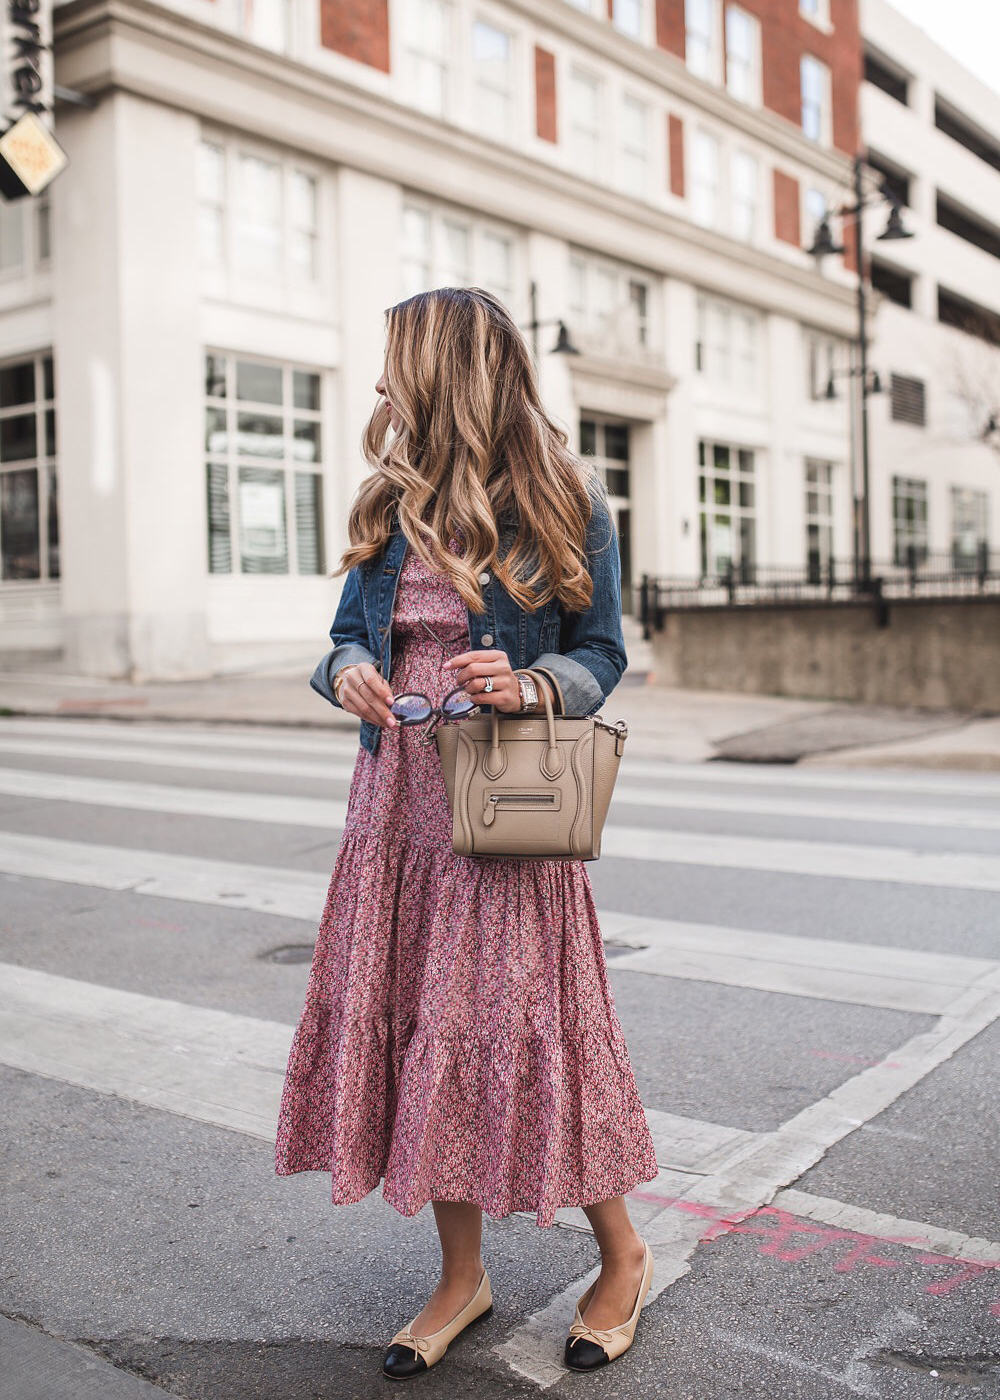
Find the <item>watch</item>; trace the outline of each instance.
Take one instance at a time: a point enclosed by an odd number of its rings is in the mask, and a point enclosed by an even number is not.
[[[521,702],[521,708],[525,711],[537,709],[539,695],[536,685],[532,678],[519,673],[518,680]]]

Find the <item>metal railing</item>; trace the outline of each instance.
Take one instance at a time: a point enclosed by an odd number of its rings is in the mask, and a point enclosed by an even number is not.
[[[695,578],[642,576],[637,585],[638,617],[646,637],[662,627],[665,614],[695,608],[724,608],[754,606],[816,605],[898,601],[914,599],[971,599],[1000,595],[1000,553],[982,545],[973,556],[950,553],[931,554],[910,546],[903,557],[890,562],[872,561],[867,571],[852,560],[813,560],[804,568],[787,568],[744,563],[729,566],[724,572]]]

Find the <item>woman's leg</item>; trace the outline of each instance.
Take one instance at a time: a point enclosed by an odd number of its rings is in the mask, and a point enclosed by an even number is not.
[[[444,1326],[470,1301],[479,1283],[483,1270],[481,1251],[482,1209],[473,1203],[432,1201],[442,1252],[441,1279],[425,1306],[414,1321],[413,1330],[416,1336],[428,1335]]]
[[[602,1267],[593,1296],[583,1314],[584,1320],[595,1329],[605,1329],[623,1324],[631,1315],[641,1281],[645,1255],[643,1243],[630,1220],[624,1198],[620,1196],[583,1208],[593,1229],[601,1254]]]

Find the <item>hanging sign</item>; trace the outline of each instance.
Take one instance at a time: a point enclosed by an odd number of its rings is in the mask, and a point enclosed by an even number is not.
[[[7,200],[41,193],[67,163],[67,157],[51,134],[54,87],[52,52],[52,0],[0,0],[0,115],[4,134],[0,138],[0,191]]]

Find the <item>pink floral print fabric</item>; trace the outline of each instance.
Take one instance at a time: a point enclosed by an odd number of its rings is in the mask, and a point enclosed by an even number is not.
[[[417,727],[383,731],[376,756],[359,747],[344,829],[319,929],[302,1012],[290,1048],[277,1125],[276,1173],[330,1172],[333,1203],[357,1202],[383,1182],[383,1198],[408,1217],[433,1199],[476,1202],[492,1217],[534,1211],[537,1226],[550,1226],[559,1207],[589,1204],[623,1194],[656,1176],[655,1152],[611,992],[589,877],[584,862],[483,860],[453,854],[450,815],[436,747],[420,745]],[[422,691],[437,704],[455,683],[442,661],[470,646],[465,605],[448,578],[431,572],[409,548],[400,575],[393,621],[393,692]]]

